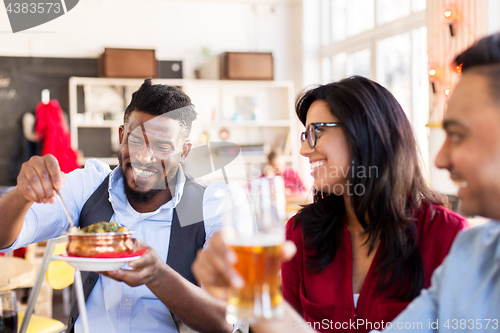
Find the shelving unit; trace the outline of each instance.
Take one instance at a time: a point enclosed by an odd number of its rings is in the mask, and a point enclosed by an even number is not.
[[[294,90],[292,81],[237,81],[174,79],[153,79],[153,83],[157,83],[178,86],[189,95],[198,114],[198,126],[193,126],[191,141],[200,143],[203,137],[208,136],[209,141],[228,141],[242,146],[249,145],[263,145],[270,148],[280,147],[284,149],[286,159],[294,168],[298,167],[299,142],[297,132],[294,108]],[[127,79],[71,77],[69,81],[70,105],[70,126],[72,146],[85,154],[80,161],[82,165],[87,158],[96,157],[111,165],[117,165],[116,152],[118,148],[118,128],[123,122],[123,113],[131,98],[132,93],[138,89],[143,82],[143,79]],[[246,160],[264,164],[267,160],[265,156],[244,156]],[[103,140],[109,128],[108,142],[104,145],[88,144],[93,140]],[[223,129],[229,133],[228,139],[222,140],[218,135]]]

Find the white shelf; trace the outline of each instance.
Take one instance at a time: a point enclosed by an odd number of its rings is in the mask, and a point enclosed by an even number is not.
[[[118,165],[118,158],[114,157],[86,157],[82,158],[79,158],[78,161],[79,165],[83,166],[89,158],[90,159],[96,159],[113,166]],[[243,157],[246,162],[268,163],[267,162],[267,156],[248,155],[244,154],[243,153]],[[289,163],[293,162],[292,161],[292,157],[290,156],[286,156],[285,160]]]
[[[264,144],[272,147],[285,144],[289,151],[286,160],[291,163],[294,168],[298,168],[299,146],[296,117],[294,109],[294,89],[292,81],[243,81],[221,80],[169,79],[153,79],[154,84],[163,84],[180,87],[191,99],[199,115],[198,131],[193,129],[193,138],[201,137],[202,131],[208,132],[209,136],[215,138],[220,129],[225,128],[229,130],[230,134],[228,141],[238,144]],[[101,123],[84,123],[78,116],[78,103],[77,99],[82,97],[78,95],[78,87],[83,87],[84,95],[87,91],[92,91],[92,87],[115,87],[115,91],[120,91],[123,87],[124,95],[123,105],[128,106],[130,94],[142,85],[144,79],[96,78],[72,77],[69,79],[70,121],[71,142],[74,148],[78,150],[78,130],[86,128],[106,128],[115,129],[124,124],[122,120],[105,120]],[[227,120],[238,114],[247,119],[253,112],[252,108],[262,118],[275,118],[266,120],[248,121],[235,121]],[[112,149],[117,149],[118,141],[118,131],[112,129],[111,134]],[[267,160],[266,156],[245,156],[246,160],[265,163]],[[117,158],[97,158],[111,165],[117,165]],[[89,94],[84,96],[85,102],[93,96]],[[82,164],[89,157],[81,159]],[[89,111],[90,103],[85,108]],[[93,155],[86,151],[86,155]],[[248,108],[250,102],[250,113]]]
[[[218,87],[226,87],[231,88],[235,87],[254,88],[293,88],[293,83],[290,81],[250,81],[228,80],[210,80],[188,79],[152,79],[153,84],[165,84],[175,86],[181,86],[192,85]],[[111,78],[99,78],[77,77],[70,77],[70,85],[85,85],[108,86],[139,86],[145,81],[142,79],[133,79]]]
[[[118,161],[119,162],[117,157],[85,157],[83,158],[79,158],[78,160],[78,164],[82,166],[85,165],[87,159],[96,159],[101,161],[112,166],[114,166],[118,165]]]
[[[109,128],[118,127],[122,125],[123,123],[123,121],[117,121],[105,120],[101,123],[80,123],[76,125],[80,128]]]
[[[246,155],[244,152],[243,154],[243,158],[245,162],[246,162],[267,163],[269,161],[268,160],[267,156],[263,155]],[[292,156],[285,156],[285,160],[287,163],[291,163],[294,161],[293,160]]]
[[[218,121],[202,123],[203,126],[210,127],[290,127],[290,120],[269,120],[267,121]]]

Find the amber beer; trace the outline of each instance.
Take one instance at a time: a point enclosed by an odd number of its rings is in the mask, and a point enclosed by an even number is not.
[[[235,323],[240,320],[265,319],[270,319],[282,317],[283,312],[282,303],[283,299],[280,288],[279,277],[280,266],[279,265],[282,245],[284,241],[283,237],[278,236],[270,238],[261,238],[251,242],[229,242],[227,245],[237,253],[238,259],[235,268],[244,279],[245,283],[243,289],[230,289],[227,310],[227,320],[231,323]]]

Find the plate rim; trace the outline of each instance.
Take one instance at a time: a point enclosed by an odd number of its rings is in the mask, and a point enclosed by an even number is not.
[[[56,260],[60,260],[68,262],[74,261],[72,262],[89,263],[96,263],[103,262],[101,263],[122,262],[127,262],[139,259],[141,256],[126,257],[114,258],[101,258],[79,257],[70,257],[66,255],[68,254],[54,254],[53,253],[52,258]]]

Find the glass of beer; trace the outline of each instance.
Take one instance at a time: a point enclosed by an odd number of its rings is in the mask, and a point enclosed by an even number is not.
[[[18,323],[17,304],[16,293],[13,291],[0,291],[0,332],[5,333],[18,333]]]
[[[232,324],[242,320],[248,321],[279,318],[283,315],[282,297],[279,280],[281,247],[285,240],[285,190],[283,178],[279,177],[267,178],[263,177],[250,181],[247,200],[238,200],[236,196],[230,193],[229,197],[234,208],[227,211],[224,217],[224,227],[223,232],[225,244],[236,252],[238,258],[235,268],[245,281],[243,289],[230,289],[226,317],[227,321]]]

